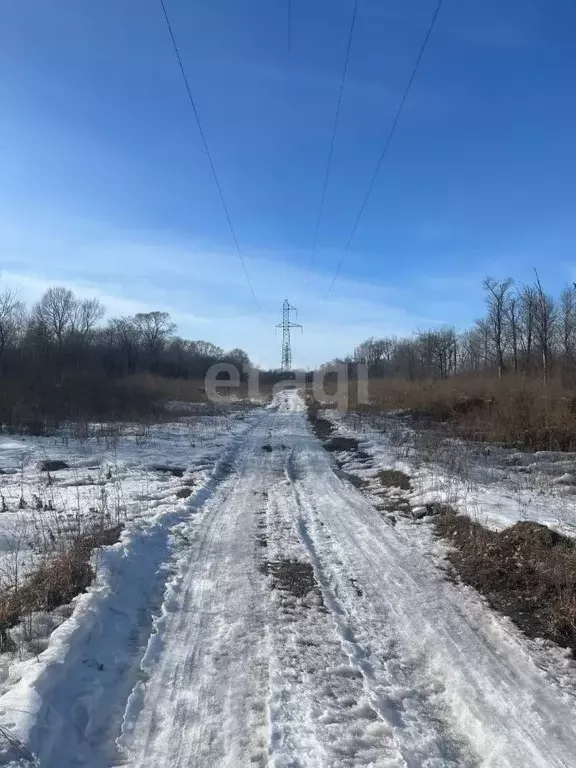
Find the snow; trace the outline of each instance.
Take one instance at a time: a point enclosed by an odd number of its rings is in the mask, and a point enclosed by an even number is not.
[[[545,451],[533,453],[442,438],[438,439],[434,434],[418,433],[390,418],[385,419],[376,427],[354,414],[345,414],[329,410],[324,413],[342,435],[358,437],[361,451],[367,452],[376,467],[399,469],[411,477],[413,491],[404,495],[414,507],[436,500],[450,505],[494,529],[500,529],[521,520],[540,522],[570,536],[576,536],[576,454]],[[360,468],[359,476],[372,477],[374,472]]]
[[[73,614],[53,633],[48,648],[37,660],[24,662],[20,681],[0,698],[0,724],[36,754],[40,768],[110,768],[115,765],[136,768],[246,768],[253,766],[304,768],[450,768],[552,768],[576,764],[576,678],[573,661],[555,649],[527,640],[506,620],[495,615],[473,591],[446,580],[424,522],[392,526],[367,497],[350,484],[312,433],[298,392],[278,393],[269,407],[256,410],[222,438],[218,460],[204,470],[204,479],[187,502],[169,501],[131,522],[119,543],[105,550],[95,586],[75,600]],[[415,476],[411,501],[463,493],[467,481],[409,456],[398,456],[398,448],[374,431],[361,444],[372,454],[371,470],[356,461],[355,471],[370,474],[376,467],[397,466]],[[280,577],[270,564],[287,564],[311,576],[313,587],[307,591]],[[501,475],[485,485],[485,493],[497,496],[504,483]],[[177,449],[161,457],[191,465]],[[546,457],[541,460],[562,465],[565,459]],[[468,484],[481,499],[479,484]]]
[[[79,441],[57,438],[25,438],[18,441],[5,441],[4,468],[16,463],[20,466],[17,482],[9,475],[1,490],[8,500],[24,495],[27,499],[40,487],[48,488],[54,503],[54,516],[74,502],[88,519],[96,487],[119,486],[122,504],[121,521],[127,525],[118,544],[104,549],[96,558],[97,580],[88,593],[75,599],[71,618],[65,609],[33,619],[44,618],[51,629],[61,624],[52,634],[48,648],[37,657],[21,661],[3,653],[0,677],[5,694],[0,700],[0,725],[15,733],[40,757],[41,766],[91,764],[92,739],[99,740],[110,723],[120,719],[138,667],[139,655],[150,633],[152,612],[158,608],[169,571],[168,561],[179,542],[179,524],[200,508],[217,482],[232,450],[241,448],[241,435],[249,429],[255,414],[239,412],[233,414],[205,415],[178,423],[159,425],[143,435],[129,425],[112,446],[97,438]],[[14,557],[10,547],[10,529],[29,530],[39,512],[26,509],[0,515],[0,539],[8,561]],[[47,455],[68,460],[75,468],[54,473],[50,486],[38,470],[39,460]],[[151,463],[186,467],[185,479],[150,470]],[[192,495],[185,501],[178,501],[176,494],[183,481],[192,484]],[[20,657],[29,657],[29,643],[19,647]],[[28,563],[22,555],[21,568]],[[108,468],[115,468],[109,480]]]
[[[173,507],[176,492],[182,487],[182,481],[166,472],[159,472],[154,468],[160,465],[186,468],[187,479],[196,483],[202,482],[205,471],[212,466],[224,442],[227,431],[236,432],[243,429],[245,414],[239,410],[233,414],[220,413],[204,414],[200,411],[195,415],[177,422],[150,426],[122,425],[93,425],[91,435],[81,440],[65,432],[53,437],[22,437],[17,439],[0,436],[0,491],[2,498],[2,513],[0,517],[0,570],[11,572],[17,567],[21,574],[33,565],[39,529],[57,534],[67,530],[85,529],[93,520],[102,518],[109,525],[153,517],[158,511]],[[49,459],[67,462],[70,468],[51,472],[41,472],[41,463]]]

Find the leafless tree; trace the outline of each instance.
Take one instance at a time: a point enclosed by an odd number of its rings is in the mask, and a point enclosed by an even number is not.
[[[190,351],[192,355],[199,357],[220,359],[218,358],[223,358],[224,354],[224,350],[220,347],[210,342],[202,340],[190,342]]]
[[[66,334],[72,329],[77,307],[77,301],[72,291],[63,287],[56,286],[48,289],[34,308],[34,315],[38,323],[44,327],[48,333],[56,342],[59,348],[62,348]]]
[[[168,313],[157,311],[152,312],[135,314],[134,321],[140,333],[144,349],[150,356],[155,363],[168,338],[175,332],[176,328],[175,324],[171,321]]]
[[[77,301],[74,309],[74,313],[72,321],[72,330],[80,340],[86,341],[96,326],[105,315],[105,307],[96,299],[88,299],[81,301]]]
[[[553,298],[545,293],[540,282],[537,272],[535,270],[536,278],[535,284],[537,299],[535,322],[535,330],[538,340],[541,352],[543,377],[545,382],[548,380],[551,362],[551,357],[553,338],[557,320],[557,309]]]
[[[564,363],[564,370],[570,374],[574,374],[574,367],[576,359],[576,283],[562,291],[560,299],[561,335],[561,342],[562,344],[561,353]]]
[[[138,355],[138,350],[140,339],[140,330],[132,318],[128,317],[113,318],[109,324],[112,334],[125,361],[126,365],[126,372],[130,375],[135,374]]]
[[[14,343],[20,330],[23,328],[24,308],[23,302],[19,301],[17,291],[6,289],[0,295],[0,372],[2,372],[4,359],[5,354],[10,345]]]
[[[535,323],[537,311],[538,297],[534,286],[524,286],[519,293],[520,307],[519,323],[520,333],[520,343],[522,350],[524,362],[523,366],[525,374],[530,374],[532,370],[532,360],[535,335]]]
[[[506,369],[505,356],[508,341],[507,334],[507,318],[509,307],[509,293],[513,283],[511,278],[499,281],[487,276],[483,284],[484,288],[487,292],[486,303],[488,311],[487,322],[490,329],[495,350],[498,376],[502,376]]]
[[[509,328],[509,332],[512,349],[514,372],[518,376],[519,368],[519,299],[517,293],[509,297],[506,308],[506,315]]]

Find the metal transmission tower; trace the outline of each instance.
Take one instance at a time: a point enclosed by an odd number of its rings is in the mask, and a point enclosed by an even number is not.
[[[286,371],[291,370],[292,364],[291,337],[291,328],[298,328],[302,329],[302,325],[291,321],[290,316],[291,311],[297,312],[296,308],[290,305],[288,299],[285,299],[283,306],[283,322],[275,327],[282,329],[282,355],[281,370]]]

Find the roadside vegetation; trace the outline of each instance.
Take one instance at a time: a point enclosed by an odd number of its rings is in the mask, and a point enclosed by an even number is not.
[[[326,449],[340,451],[337,463],[346,470],[342,475],[357,488],[368,495],[377,509],[388,523],[395,526],[400,517],[414,525],[426,519],[431,521],[432,531],[447,544],[446,557],[450,577],[472,587],[487,600],[491,607],[508,618],[529,637],[549,640],[576,653],[576,544],[574,540],[544,525],[530,521],[520,521],[502,530],[492,530],[448,503],[429,502],[422,506],[414,506],[410,499],[412,479],[406,472],[393,468],[379,468],[371,464],[374,474],[370,479],[356,475],[349,468],[351,463],[370,456],[358,448],[358,439],[338,435],[333,423],[325,418],[327,412],[317,402],[309,399],[308,413],[312,427]],[[418,441],[412,447],[418,451],[421,447]],[[439,451],[439,442],[435,441],[435,452]],[[400,456],[404,448],[398,445]]]
[[[354,402],[355,388],[351,387],[352,409],[403,411],[420,427],[441,425],[445,431],[467,439],[508,443],[531,450],[576,451],[576,285],[569,286],[557,297],[547,294],[536,276],[534,284],[517,286],[510,280],[485,279],[486,313],[470,329],[460,332],[449,326],[421,332],[406,338],[385,337],[369,339],[357,346],[352,355],[328,364],[347,363],[353,379],[357,363],[367,365],[369,372],[369,405]]]
[[[521,521],[501,531],[492,531],[466,516],[445,507],[442,514],[435,518],[436,532],[451,544],[447,557],[458,577],[486,597],[491,606],[511,619],[529,637],[551,640],[561,646],[576,651],[576,545],[574,541],[538,523]]]
[[[95,575],[92,562],[94,550],[118,541],[123,525],[109,526],[96,523],[91,525],[89,531],[57,539],[52,533],[51,546],[43,548],[40,541],[30,542],[40,550],[35,567],[19,579],[13,569],[8,579],[8,569],[4,568],[0,584],[0,652],[18,650],[7,631],[23,621],[24,640],[34,641],[34,616],[69,604],[73,598],[87,589]]]

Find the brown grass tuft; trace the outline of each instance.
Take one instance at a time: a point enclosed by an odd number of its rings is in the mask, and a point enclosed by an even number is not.
[[[23,617],[38,611],[50,611],[62,605],[66,605],[76,596],[87,589],[95,576],[90,562],[92,550],[118,542],[123,526],[119,525],[111,528],[98,529],[79,537],[68,543],[60,550],[49,555],[28,575],[17,589],[9,589],[0,595],[0,647],[6,640],[6,630],[16,625]]]
[[[403,490],[411,490],[411,484],[410,477],[401,471],[392,469],[385,469],[378,472],[378,478],[382,484],[386,487],[399,488]]]
[[[467,517],[445,508],[436,521],[436,529],[439,535],[450,541],[454,548],[448,555],[448,559],[461,579],[484,595],[494,608],[512,619],[521,630],[530,637],[542,637],[576,650],[576,545],[572,540],[542,525],[532,522],[520,522],[502,531],[492,531]]]

